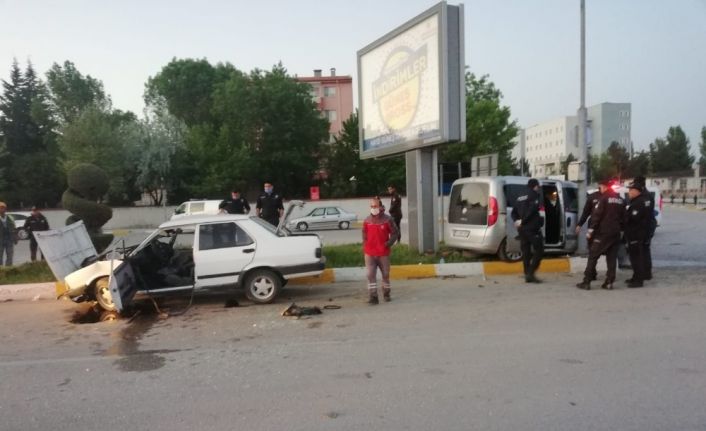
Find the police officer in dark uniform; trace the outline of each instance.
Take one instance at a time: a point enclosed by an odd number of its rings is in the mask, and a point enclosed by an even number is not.
[[[222,203],[225,203],[225,207],[226,211],[230,214],[249,214],[251,208],[250,207],[249,203],[245,197],[241,197],[239,191],[233,190],[231,193],[231,198],[223,201]]]
[[[601,194],[601,198],[596,205],[591,215],[587,237],[591,243],[583,281],[577,284],[578,288],[590,290],[590,282],[597,278],[596,265],[601,254],[606,254],[607,268],[606,278],[601,287],[605,289],[612,289],[616,274],[618,248],[625,217],[625,202],[611,187],[611,180],[605,180],[600,183],[599,187]]]
[[[648,236],[644,244],[644,280],[652,280],[651,242],[656,230],[657,224],[655,206],[655,201],[646,186],[646,180],[644,176],[638,176],[633,180],[636,184],[642,187],[642,192],[641,194],[650,208],[649,214],[650,218]]]
[[[643,192],[643,188],[641,184],[634,182],[629,185],[629,192],[630,201],[627,209],[625,225],[625,238],[627,242],[628,251],[633,271],[633,277],[625,281],[630,288],[642,287],[647,275],[645,248],[645,243],[649,241],[649,237],[651,228],[652,211],[650,203]]]
[[[395,185],[388,185],[388,192],[391,196],[391,200],[390,204],[389,213],[397,227],[398,233],[397,242],[399,243],[401,239],[401,231],[400,226],[402,217],[401,202],[401,197],[397,191]]]
[[[264,185],[264,192],[257,199],[256,207],[257,215],[261,218],[267,221],[275,227],[279,225],[279,220],[284,211],[283,202],[282,197],[278,194],[274,193],[272,184],[267,181]]]
[[[581,228],[589,219],[592,216],[593,212],[601,197],[600,189],[587,196],[587,199],[582,212],[581,216],[578,221],[575,231],[577,235],[580,233]]]
[[[539,212],[539,181],[533,178],[528,181],[528,190],[527,194],[518,197],[512,211],[511,216],[519,233],[521,244],[521,249],[523,256],[523,265],[526,283],[538,283],[542,282],[534,276],[541,262],[544,250],[544,245],[541,230],[543,224],[543,220]]]
[[[30,216],[25,221],[24,228],[29,235],[31,260],[32,262],[36,261],[37,256],[38,244],[33,234],[33,232],[49,230],[49,224],[45,216],[39,211],[38,207],[34,206],[33,205]],[[44,259],[43,253],[41,257],[43,261]]]

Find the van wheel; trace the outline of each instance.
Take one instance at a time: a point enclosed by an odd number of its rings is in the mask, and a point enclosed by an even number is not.
[[[250,274],[248,276],[245,283],[245,291],[247,298],[256,303],[264,304],[272,302],[275,299],[282,287],[281,277],[277,274],[270,270],[264,269],[254,271]]]
[[[102,277],[94,282],[94,292],[96,300],[99,306],[103,309],[107,311],[114,311],[116,307],[112,299],[109,288],[109,277]]]
[[[522,260],[522,252],[511,252],[507,251],[507,242],[504,238],[498,250],[498,257],[502,260],[508,262],[517,262]]]

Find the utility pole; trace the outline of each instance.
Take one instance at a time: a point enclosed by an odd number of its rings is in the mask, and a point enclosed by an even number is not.
[[[585,44],[585,0],[580,0],[580,106],[578,110],[578,143],[581,150],[580,162],[579,166],[583,166],[583,174],[578,182],[579,188],[579,200],[580,208],[584,207],[587,196],[587,190],[589,178],[589,153],[586,133],[587,125],[587,112],[585,104],[585,99],[586,93],[585,89],[586,79]],[[587,253],[588,249],[587,240],[583,235],[579,235],[578,242],[578,251],[581,255]]]

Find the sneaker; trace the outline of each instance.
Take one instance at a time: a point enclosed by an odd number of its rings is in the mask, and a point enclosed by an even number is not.
[[[531,276],[526,276],[525,279],[527,283],[538,283],[536,284],[542,283],[542,280],[541,280],[537,278],[533,275],[529,275]]]
[[[611,290],[613,290],[613,283],[611,282],[607,282],[606,280],[601,286],[602,289]]]
[[[390,302],[391,300],[390,294],[391,290],[389,289],[384,289],[383,292],[383,298],[385,302]]]
[[[369,299],[367,303],[371,305],[375,305],[379,304],[379,300],[377,295],[370,295]]]

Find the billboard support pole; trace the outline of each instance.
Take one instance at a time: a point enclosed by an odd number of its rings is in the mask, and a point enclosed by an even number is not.
[[[408,216],[408,238],[410,248],[416,249],[421,253],[438,251],[439,242],[438,209],[435,200],[438,190],[438,159],[436,147],[412,150],[406,153]]]

